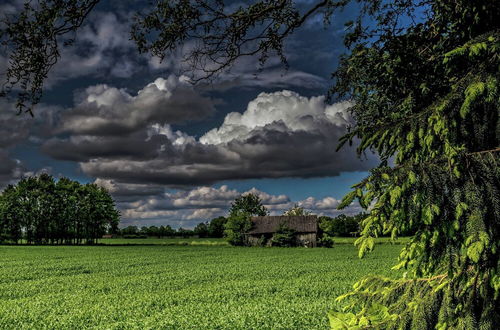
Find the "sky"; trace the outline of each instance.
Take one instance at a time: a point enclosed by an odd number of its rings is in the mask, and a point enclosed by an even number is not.
[[[46,172],[57,178],[65,176],[83,183],[95,183],[109,190],[122,214],[121,226],[168,225],[175,227],[192,228],[198,223],[226,214],[231,202],[240,195],[249,192],[258,194],[272,215],[278,215],[297,204],[315,214],[334,216],[340,213],[356,214],[362,210],[355,203],[342,211],[336,210],[341,198],[377,164],[377,156],[369,154],[359,159],[354,146],[335,151],[339,139],[354,122],[348,111],[350,102],[326,103],[325,96],[332,83],[331,76],[344,49],[342,44],[343,24],[356,14],[355,7],[333,15],[331,26],[324,27],[321,16],[314,16],[286,42],[285,52],[291,66],[286,70],[275,57],[271,57],[261,72],[256,58],[245,58],[236,63],[230,72],[222,73],[215,82],[192,85],[181,69],[181,54],[169,54],[163,62],[146,54],[138,54],[136,46],[129,39],[131,17],[142,2],[113,0],[98,5],[77,33],[75,45],[61,49],[61,57],[45,82],[44,97],[35,110],[35,118],[24,115],[17,116],[12,102],[0,97],[0,187],[17,182],[20,178]],[[21,2],[14,0],[0,6],[0,12],[13,13]],[[0,56],[0,73],[7,67],[4,51]],[[305,9],[312,4],[307,1],[301,1]]]

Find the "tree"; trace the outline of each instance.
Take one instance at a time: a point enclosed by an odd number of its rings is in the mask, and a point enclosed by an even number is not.
[[[198,236],[199,238],[203,238],[208,236],[208,225],[205,223],[199,223],[194,229],[194,234]]]
[[[109,231],[116,231],[119,220],[119,213],[115,207],[114,201],[106,190],[93,184],[82,185],[63,177],[57,183],[51,175],[43,174],[37,177],[30,177],[20,180],[17,185],[9,185],[0,196],[0,240],[17,243],[23,237],[28,244],[63,244],[80,243],[95,244],[102,235]]]
[[[166,236],[170,237],[174,236],[175,232],[171,227],[170,225],[165,225],[167,226],[160,226],[159,233],[160,237],[162,237]]]
[[[264,205],[262,205],[262,201],[258,195],[250,193],[243,195],[236,198],[232,204],[229,211],[229,215],[236,214],[241,212],[246,213],[253,216],[264,216],[268,214],[268,212]]]
[[[228,217],[228,221],[225,225],[225,229],[224,233],[227,241],[232,245],[237,246],[241,246],[245,245],[245,238],[244,234],[249,231],[252,227],[249,214],[241,211],[232,214]]]
[[[271,245],[273,246],[284,247],[292,247],[297,245],[297,241],[295,235],[296,235],[296,231],[288,227],[284,224],[280,224],[280,225],[274,234],[271,239]]]
[[[371,206],[371,213],[363,222],[362,236],[356,241],[361,256],[374,247],[374,238],[385,232],[395,237],[410,229],[416,233],[401,252],[398,267],[407,269],[405,278],[394,280],[376,276],[359,281],[352,292],[340,298],[349,301],[351,314],[333,313],[330,318],[334,326],[366,326],[390,329],[495,329],[500,319],[500,282],[498,245],[500,241],[500,206],[499,127],[500,3],[496,1],[426,1],[390,2],[366,1],[365,7],[377,23],[371,27],[358,22],[346,41],[353,52],[343,58],[335,76],[337,81],[331,94],[351,99],[355,104],[351,109],[357,124],[342,141],[351,143],[355,137],[360,140],[358,153],[375,149],[383,161],[368,177],[355,186],[342,202],[341,207],[347,206],[356,198],[364,208]],[[420,10],[425,14],[411,23],[401,25],[401,17],[415,17]]]
[[[21,228],[22,228],[21,222],[19,220],[19,215],[20,213],[18,201],[17,192],[14,186],[9,185],[0,196],[0,242],[11,241],[17,244],[22,236]]]
[[[195,234],[193,230],[185,229],[181,227],[179,228],[178,228],[176,233],[178,237],[179,236],[184,238],[188,238],[194,236],[194,234]]]
[[[158,236],[156,237],[160,238],[160,228],[156,226],[150,226],[148,229],[148,235],[151,236]]]
[[[289,210],[288,210],[282,215],[287,216],[304,216],[309,215],[312,213],[307,211],[303,208],[298,206],[300,205],[296,204],[295,203],[294,207]]]
[[[209,237],[218,238],[222,238],[224,234],[224,226],[227,221],[226,217],[221,216],[211,220],[208,226],[208,235]]]
[[[250,193],[237,197],[231,205],[228,218],[225,227],[224,233],[229,243],[233,245],[245,245],[245,239],[244,234],[250,230],[252,226],[250,218],[253,216],[264,216],[269,213],[257,195]]]
[[[148,236],[149,232],[149,228],[146,226],[142,226],[139,231],[139,235],[141,235]]]
[[[344,237],[352,236],[353,233],[359,233],[360,228],[360,224],[366,216],[363,212],[359,214],[354,216],[349,216],[342,214],[334,218],[323,216],[318,218],[319,228],[323,235],[324,234],[331,236],[335,236]]]
[[[122,229],[121,230],[121,234],[124,235],[137,235],[139,231],[140,230],[136,227],[138,226],[128,226]]]

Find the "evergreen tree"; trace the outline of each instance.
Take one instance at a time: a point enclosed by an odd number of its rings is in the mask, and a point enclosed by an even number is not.
[[[397,268],[407,268],[404,279],[392,280],[376,276],[362,280],[354,286],[354,290],[338,300],[351,302],[342,313],[331,313],[332,327],[372,327],[391,329],[493,329],[500,323],[500,277],[499,270],[500,206],[499,127],[500,3],[496,1],[437,1],[395,2],[365,1],[365,10],[378,22],[372,29],[358,21],[346,40],[353,52],[343,58],[335,76],[337,81],[331,93],[354,101],[352,111],[357,123],[343,141],[360,140],[359,153],[375,149],[383,161],[344,198],[341,208],[347,206],[356,198],[363,207],[372,206],[370,214],[363,222],[362,236],[356,241],[360,256],[374,247],[374,237],[388,232],[394,237],[408,230],[416,232],[411,242],[402,250]],[[425,18],[411,25],[401,25],[401,16]]]

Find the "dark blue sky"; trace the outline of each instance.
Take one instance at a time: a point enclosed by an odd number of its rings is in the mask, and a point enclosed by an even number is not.
[[[225,213],[231,201],[239,194],[250,191],[259,194],[273,214],[279,214],[296,203],[318,214],[336,215],[338,201],[377,161],[373,155],[362,161],[357,158],[353,148],[346,148],[336,154],[337,140],[353,122],[348,113],[349,103],[327,104],[323,98],[332,82],[330,77],[345,50],[342,44],[343,24],[357,14],[354,7],[333,15],[331,26],[324,27],[321,16],[313,17],[286,42],[286,52],[290,65],[288,71],[272,57],[256,78],[257,59],[245,59],[236,64],[231,73],[224,74],[211,85],[189,85],[179,70],[179,56],[171,55],[161,64],[149,56],[139,55],[129,38],[130,16],[143,2],[111,1],[98,5],[76,36],[76,44],[61,51],[62,56],[47,80],[45,94],[34,118],[12,116],[12,104],[1,102],[3,134],[16,137],[2,143],[2,156],[11,166],[1,175],[2,183],[14,182],[21,177],[45,171],[57,177],[66,176],[84,182],[95,182],[110,190],[122,211],[124,225],[170,224],[174,226],[192,227],[196,223]],[[361,210],[354,204],[347,212],[354,213]],[[2,10],[14,10],[15,0],[8,9],[4,4]],[[302,1],[301,5],[307,8],[312,2]]]

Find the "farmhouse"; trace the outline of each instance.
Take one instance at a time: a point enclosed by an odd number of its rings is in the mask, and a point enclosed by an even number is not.
[[[265,241],[269,241],[276,232],[280,226],[284,226],[295,231],[296,233],[296,239],[299,245],[314,247],[316,246],[318,226],[317,216],[310,215],[308,216],[260,216],[251,218],[252,224],[252,229],[246,233],[246,238],[249,245],[257,245],[261,244],[263,237]]]

